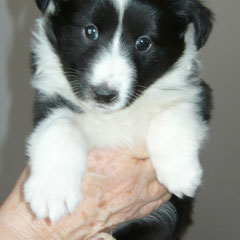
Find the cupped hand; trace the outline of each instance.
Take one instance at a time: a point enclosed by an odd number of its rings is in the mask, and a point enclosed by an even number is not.
[[[58,221],[55,225],[51,224],[48,220],[37,220],[30,210],[28,204],[23,200],[22,189],[23,184],[29,175],[29,170],[26,168],[12,192],[1,208],[0,211],[0,239],[6,238],[6,239],[27,240],[38,239],[71,240],[88,239],[93,237],[96,233],[110,230],[122,223],[132,219],[139,218],[147,215],[167,201],[171,196],[168,192],[157,180],[151,162],[147,159],[135,158],[129,151],[101,150],[95,150],[89,155],[87,172],[84,178],[83,187],[83,200],[75,212],[66,216]],[[9,233],[14,237],[10,238],[6,236]]]

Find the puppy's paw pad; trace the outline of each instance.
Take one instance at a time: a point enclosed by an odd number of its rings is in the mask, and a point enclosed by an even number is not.
[[[64,216],[69,212],[73,211],[81,200],[80,181],[68,181],[72,178],[60,178],[35,176],[34,175],[29,178],[25,184],[24,189],[24,195],[25,199],[30,205],[30,207],[38,219],[48,218],[54,223],[59,219]]]

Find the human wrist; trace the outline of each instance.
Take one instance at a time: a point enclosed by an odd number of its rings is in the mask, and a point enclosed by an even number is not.
[[[35,218],[32,214],[30,210],[25,202],[20,203],[16,208],[14,203],[10,203],[8,199],[6,204],[3,205],[2,209],[0,209],[0,239],[15,240],[67,240],[86,239],[90,236],[102,230],[104,224],[99,221],[98,223],[90,222],[88,217],[83,219],[87,222],[79,219],[79,216],[75,215],[69,215],[60,220],[56,224],[52,223],[48,220],[39,220]]]
[[[33,240],[31,239],[41,240],[45,239],[46,232],[44,232],[44,237],[39,228],[39,224],[32,224],[27,220],[30,219],[23,210],[24,205],[15,203],[8,199],[5,204],[1,207],[0,212],[0,238],[2,239],[15,240]]]
[[[23,184],[29,173],[27,167],[23,172],[15,186],[13,190],[6,200],[0,208],[0,239],[17,240],[47,240],[45,239],[52,240],[62,240],[61,238],[57,238],[57,236],[51,237],[53,230],[51,226],[45,221],[40,221],[36,219],[29,208],[28,204],[24,200],[22,192],[22,188]]]

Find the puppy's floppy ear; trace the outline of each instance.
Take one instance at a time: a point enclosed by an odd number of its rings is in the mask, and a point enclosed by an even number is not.
[[[177,9],[177,14],[187,25],[191,23],[193,23],[195,30],[195,42],[197,46],[199,50],[206,42],[212,29],[213,21],[214,17],[212,11],[206,7],[198,0],[175,0],[175,6]]]
[[[45,12],[50,2],[50,0],[35,0],[36,3],[38,7],[41,11],[43,14]]]
[[[190,23],[191,21],[194,25],[195,31],[195,42],[198,48],[199,49],[204,46],[204,45],[208,39],[209,36],[211,32],[213,24],[213,14],[210,9],[209,9],[206,7],[199,1],[194,0],[192,5],[191,3],[189,7],[190,19]]]

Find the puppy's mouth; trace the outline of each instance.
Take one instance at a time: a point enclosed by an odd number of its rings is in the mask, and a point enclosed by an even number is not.
[[[124,98],[119,97],[116,100],[109,103],[104,103],[96,101],[97,100],[91,97],[90,98],[83,100],[82,103],[84,104],[85,108],[91,111],[91,112],[102,113],[112,113],[123,110],[124,109],[128,106],[128,100]]]
[[[94,112],[103,113],[111,113],[119,111],[125,108],[125,104],[123,107],[122,104],[117,103],[117,102],[113,104],[107,104],[109,105],[99,103],[92,101],[89,103],[87,103],[88,108],[92,111]]]
[[[97,112],[102,113],[110,113],[115,111],[117,110],[111,109],[111,107],[99,104],[96,104],[93,109],[94,110]]]

